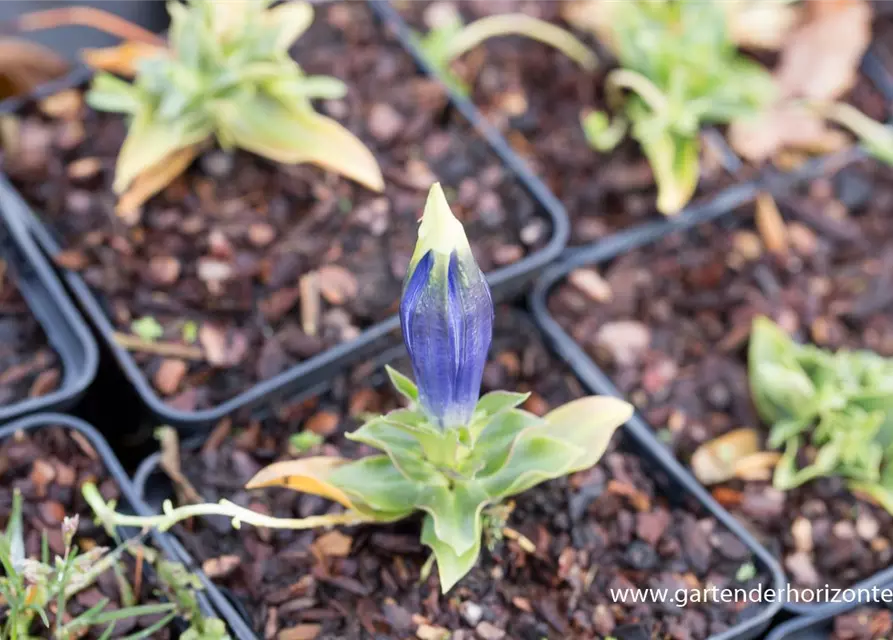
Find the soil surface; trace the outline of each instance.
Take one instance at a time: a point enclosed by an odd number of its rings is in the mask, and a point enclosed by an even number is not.
[[[687,463],[698,445],[737,427],[762,427],[751,404],[745,355],[753,317],[768,314],[799,339],[829,348],[865,348],[893,357],[892,278],[893,274],[893,173],[868,160],[811,183],[809,190],[782,195],[777,199],[786,222],[787,254],[769,254],[749,219],[753,208],[687,234],[677,234],[597,268],[578,269],[554,289],[548,302],[552,315],[608,374],[624,396],[634,402],[678,457]],[[735,482],[714,487],[714,495],[753,530],[773,552],[781,556],[795,586],[848,586],[889,566],[893,556],[893,515],[852,495],[838,478],[824,478],[783,494],[764,482]]]
[[[105,500],[120,499],[120,488],[109,475],[97,453],[82,434],[59,427],[49,427],[21,433],[0,442],[0,528],[5,531],[10,514],[14,489],[20,490],[23,498],[23,519],[26,553],[29,558],[40,558],[42,532],[46,531],[51,558],[64,553],[61,525],[64,517],[79,516],[79,529],[74,541],[83,552],[98,545],[113,548],[117,545],[93,519],[93,513],[82,497],[80,487],[87,481],[95,482]],[[121,596],[114,573],[106,570],[93,585],[75,595],[69,602],[68,613],[75,616],[95,605],[103,598],[110,598],[106,612],[121,607]],[[161,618],[153,615],[121,620],[116,624],[114,637],[122,637],[154,624]],[[158,602],[145,572],[138,592],[140,605]],[[133,588],[136,567],[125,553],[125,575]],[[172,636],[170,630],[161,630],[151,636],[163,640]],[[93,638],[101,636],[103,628],[99,628],[87,636]],[[37,622],[34,628],[50,635]]]
[[[206,152],[180,180],[144,205],[139,221],[131,226],[115,214],[111,185],[116,154],[125,136],[122,118],[89,110],[76,95],[52,105],[35,106],[23,116],[19,152],[2,163],[36,211],[59,234],[66,249],[58,262],[79,271],[101,299],[117,330],[129,332],[132,320],[151,315],[162,327],[164,342],[182,343],[196,335],[197,360],[164,358],[139,351],[134,357],[159,394],[173,407],[190,410],[212,407],[320,352],[356,337],[362,329],[395,313],[429,185],[442,180],[455,213],[463,221],[478,262],[485,272],[517,262],[549,241],[552,226],[484,141],[452,112],[438,83],[419,76],[411,58],[375,23],[365,3],[345,3],[318,8],[316,21],[293,52],[307,74],[329,74],[344,80],[350,89],[344,100],[323,102],[319,110],[341,121],[364,141],[378,158],[388,187],[382,196],[308,165],[282,167],[245,153]],[[47,117],[50,108],[61,117]]]
[[[617,230],[661,217],[655,207],[656,192],[652,172],[636,143],[628,139],[610,153],[599,153],[588,145],[580,124],[581,111],[606,109],[602,89],[605,75],[613,68],[613,57],[589,35],[569,29],[598,53],[601,64],[595,72],[585,71],[565,55],[548,46],[529,39],[517,37],[495,38],[472,50],[453,65],[453,69],[471,88],[471,99],[489,122],[502,132],[516,152],[520,154],[565,206],[572,224],[570,245],[586,244]],[[705,202],[723,188],[755,176],[758,168],[737,161],[718,130],[702,136],[701,180],[693,202]],[[467,1],[451,3],[460,7],[466,23],[489,14],[520,11],[569,28],[559,15],[562,3],[525,0],[503,0],[496,2]],[[845,99],[876,118],[887,119],[886,102],[866,78],[861,76],[857,85]],[[401,14],[417,29],[426,29],[423,15],[430,2],[403,1],[400,5]]]
[[[476,568],[448,594],[441,597],[436,572],[420,583],[420,571],[428,555],[419,542],[418,519],[387,526],[352,528],[329,532],[264,531],[246,527],[234,532],[226,519],[196,521],[176,533],[218,584],[227,586],[244,599],[257,633],[268,638],[285,628],[303,638],[440,638],[448,630],[454,640],[568,638],[705,638],[755,614],[745,603],[692,604],[682,609],[671,603],[614,603],[608,589],[647,588],[692,589],[709,585],[752,588],[765,580],[744,544],[693,505],[669,503],[658,483],[663,474],[650,463],[618,445],[619,435],[598,467],[545,484],[519,496],[507,524],[535,543],[536,553],[529,556],[513,540],[494,541]],[[226,497],[257,511],[292,517],[324,513],[333,507],[323,499],[283,490],[243,491],[242,485],[263,466],[278,459],[296,457],[288,436],[308,428],[326,439],[307,453],[358,456],[372,452],[344,439],[343,433],[356,427],[359,413],[385,411],[400,405],[377,366],[366,365],[335,381],[333,390],[283,410],[278,418],[248,425],[221,425],[198,452],[183,451],[182,468],[203,498],[211,502]],[[536,390],[525,407],[539,414],[584,393],[568,370],[551,356],[525,318],[502,311],[484,380],[485,389]]]
[[[42,327],[27,305],[9,272],[5,262],[0,261],[0,405],[7,406],[26,399],[43,396],[58,389],[63,373],[59,357],[50,346]]]
[[[840,615],[834,618],[833,625],[832,640],[879,640],[889,637],[893,629],[893,616],[889,609],[878,607],[861,607],[849,613]]]

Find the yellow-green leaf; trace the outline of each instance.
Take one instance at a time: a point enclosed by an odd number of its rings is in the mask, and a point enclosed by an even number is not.
[[[680,212],[691,199],[695,192],[699,176],[699,146],[697,138],[686,138],[665,132],[650,140],[638,140],[652,168],[658,188],[657,209],[665,215],[674,215]]]
[[[311,163],[349,178],[374,191],[381,192],[385,186],[379,165],[372,154],[357,137],[333,119],[315,113],[311,108],[298,105],[289,108],[273,100],[257,96],[244,110],[235,104],[220,106],[221,128],[227,139],[237,146],[282,163]]]
[[[533,427],[552,437],[558,438],[582,448],[585,452],[572,466],[573,472],[593,466],[603,455],[615,431],[633,415],[633,405],[618,398],[607,396],[589,396],[572,401],[553,410],[544,417],[545,425]]]
[[[329,476],[335,470],[349,461],[338,457],[320,456],[295,460],[283,461],[272,464],[259,471],[245,486],[249,489],[276,486],[320,496],[337,502],[350,509],[356,508],[344,491],[329,482]]]
[[[275,40],[275,46],[278,50],[287,51],[294,43],[309,27],[312,23],[314,16],[313,7],[307,2],[299,1],[297,2],[285,2],[270,9],[265,12],[262,19],[264,26],[276,33]]]

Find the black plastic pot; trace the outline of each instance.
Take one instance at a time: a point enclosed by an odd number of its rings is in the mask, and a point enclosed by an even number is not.
[[[108,472],[121,491],[121,504],[117,508],[141,515],[152,515],[151,510],[140,499],[131,480],[127,475],[111,448],[99,432],[89,424],[77,418],[65,415],[52,413],[44,413],[23,418],[0,428],[0,441],[13,436],[16,432],[35,431],[50,427],[63,427],[78,433],[87,440],[99,456]],[[199,573],[204,587],[203,591],[197,594],[199,604],[204,615],[228,620],[228,601],[204,575]],[[169,558],[182,563],[191,571],[195,572],[195,568],[191,566],[189,557],[179,546],[174,538],[164,534],[152,533],[152,545]],[[138,532],[133,532],[122,537],[128,537]]]
[[[366,329],[353,341],[342,344],[311,358],[272,378],[263,381],[234,397],[212,408],[190,412],[178,410],[168,406],[154,390],[129,353],[114,342],[113,335],[114,329],[99,299],[76,272],[64,270],[62,276],[83,310],[108,346],[124,373],[156,419],[186,431],[206,428],[225,416],[239,410],[249,410],[271,405],[281,398],[291,396],[323,380],[375,351],[380,342],[399,327],[398,318],[393,316]],[[520,293],[549,264],[558,257],[566,245],[569,233],[569,224],[563,208],[544,186],[467,102],[453,101],[452,106],[471,126],[472,131],[486,140],[491,149],[510,170],[552,227],[552,235],[546,246],[517,262],[487,274],[496,301],[506,300]],[[29,208],[9,182],[0,176],[0,201],[25,224],[29,225],[37,241],[50,256],[56,255],[61,249],[60,242]],[[0,104],[0,112],[5,111],[6,105]]]
[[[819,615],[795,617],[778,626],[767,636],[767,640],[828,640],[832,635],[834,618],[839,615],[848,613],[857,608],[866,604],[873,604],[890,608],[891,604],[862,600],[862,603],[844,603],[832,605],[828,610]]]
[[[42,0],[38,3],[31,0],[6,0],[0,3],[0,23],[4,23],[24,14],[39,11],[80,7],[96,8],[116,15],[153,32],[159,32],[166,28],[169,21],[164,0]],[[103,47],[119,44],[120,38],[84,26],[72,25],[45,30],[22,33],[15,36],[39,43],[50,48],[71,62],[77,64],[79,60],[79,51],[87,47]]]
[[[508,158],[505,162],[520,172],[529,172],[525,162],[514,152],[502,136],[483,117],[469,98],[455,91],[425,59],[414,40],[411,28],[401,16],[390,0],[369,0],[372,7],[397,36],[405,48],[414,58],[417,64],[427,75],[437,78],[449,95],[452,103],[466,118],[475,123],[495,148],[502,148]],[[770,166],[764,167],[755,180],[728,187],[697,203],[690,204],[677,214],[666,219],[684,227],[699,218],[708,219],[715,217],[713,213],[724,208],[724,203],[737,198],[741,188],[771,180],[786,179],[806,180],[820,171],[827,165],[840,161],[846,154],[835,153],[828,156],[816,158],[793,172],[782,174]],[[863,57],[860,67],[862,72],[888,100],[893,101],[893,75],[874,51],[878,46],[874,45]],[[705,128],[704,135],[710,138],[716,149],[721,152],[723,165],[728,172],[735,173],[740,169],[743,163],[720,132],[714,128]],[[541,202],[550,201],[564,212],[563,205],[540,181],[539,185],[546,192],[540,195]],[[623,230],[593,244],[607,247],[612,246],[616,235],[625,235]],[[582,246],[569,246],[565,251],[563,258],[586,248]],[[659,218],[652,223],[644,223],[644,227],[650,228],[661,224]]]
[[[0,408],[0,423],[31,413],[42,411],[67,410],[75,406],[85,392],[95,376],[98,362],[98,350],[92,335],[71,301],[46,258],[35,244],[20,218],[10,211],[11,203],[0,199],[0,257],[7,265],[13,278],[29,308],[43,329],[50,346],[59,356],[62,368],[62,378],[58,389],[44,396],[26,399]]]
[[[550,345],[570,366],[586,387],[596,393],[617,396],[622,395],[608,376],[571,337],[549,312],[547,302],[550,290],[573,270],[579,267],[604,264],[626,253],[654,242],[676,231],[691,229],[696,224],[714,219],[716,224],[734,222],[723,215],[728,211],[712,208],[693,223],[682,224],[674,220],[655,223],[618,234],[604,243],[579,249],[568,255],[566,259],[551,267],[538,281],[528,299],[529,306],[534,317]],[[722,522],[736,521],[655,436],[656,430],[637,412],[626,426],[639,440],[647,441],[666,458],[666,464],[678,466],[691,483],[690,491],[717,513],[723,513]],[[784,610],[797,615],[819,615],[836,606],[835,604],[813,604],[784,601]],[[826,161],[820,161],[797,175],[784,177],[777,188],[790,188],[818,173]],[[870,588],[893,582],[893,566],[852,586],[853,589]],[[770,188],[765,184],[739,190],[737,196],[723,201],[727,207],[734,208],[749,202],[761,188]],[[860,157],[863,152],[854,149],[834,157],[834,162],[843,162]],[[743,529],[739,523],[736,532]]]
[[[664,489],[663,493],[672,503],[682,503],[693,498],[706,514],[714,517],[745,545],[753,555],[760,572],[769,576],[769,584],[764,585],[777,590],[784,585],[783,572],[774,557],[748,533],[743,527],[714,501],[703,497],[704,492],[695,479],[678,462],[667,456],[665,450],[648,434],[628,425],[623,434],[622,449],[633,453],[645,459],[653,471],[653,475]],[[169,479],[159,467],[160,454],[156,453],[143,460],[134,477],[134,484],[141,500],[158,511],[165,500],[173,498],[173,487]],[[768,602],[750,617],[722,634],[713,636],[712,640],[747,640],[762,636],[781,607],[779,602]],[[405,353],[402,347],[391,347],[374,360],[379,369],[385,364],[393,361]],[[327,384],[305,392],[295,399],[296,403],[325,392]],[[199,449],[206,436],[193,438],[182,444],[184,448]],[[520,316],[521,320],[532,332],[539,333],[528,315],[519,311],[512,311]],[[256,635],[242,618],[246,633],[237,635],[239,640],[255,640]],[[234,630],[238,626],[228,618],[228,622]],[[379,370],[377,376],[384,381],[384,374]],[[244,605],[237,604],[236,608],[245,609]],[[199,564],[193,559],[191,566]]]

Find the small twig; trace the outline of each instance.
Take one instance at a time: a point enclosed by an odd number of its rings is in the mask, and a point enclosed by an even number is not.
[[[202,349],[198,347],[170,342],[152,342],[144,340],[135,335],[114,331],[113,336],[116,343],[123,348],[132,351],[149,353],[165,357],[179,358],[189,360],[204,361],[205,357]]]
[[[143,567],[144,557],[144,548],[141,544],[136,550],[135,558],[136,562],[133,585],[133,590],[136,598],[139,598],[141,587]]]
[[[537,550],[535,544],[528,538],[519,532],[507,526],[502,528],[502,535],[506,538],[515,541],[526,552],[530,554],[535,554]]]

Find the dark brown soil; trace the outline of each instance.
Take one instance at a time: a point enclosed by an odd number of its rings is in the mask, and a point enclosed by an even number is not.
[[[880,640],[888,637],[893,629],[893,618],[889,609],[878,607],[861,607],[852,612],[840,615],[834,618],[832,640]]]
[[[181,342],[186,321],[197,323],[206,361],[185,363],[139,352],[134,357],[167,403],[184,411],[211,407],[326,349],[356,337],[361,330],[395,312],[428,188],[435,179],[443,181],[456,215],[462,218],[479,264],[486,271],[517,262],[549,241],[551,225],[483,141],[447,109],[445,95],[436,83],[419,76],[410,57],[376,25],[364,3],[341,3],[319,8],[314,26],[300,41],[294,54],[308,73],[336,75],[351,87],[345,100],[322,103],[320,110],[340,120],[369,146],[380,162],[388,186],[382,197],[311,166],[278,166],[242,152],[228,155],[216,149],[205,154],[185,176],[144,206],[140,223],[130,228],[116,216],[110,187],[115,157],[126,132],[121,118],[79,107],[70,120],[46,118],[33,109],[22,120],[22,152],[3,164],[34,209],[60,234],[67,249],[60,262],[79,271],[102,300],[116,328],[127,332],[133,319],[152,315],[164,328],[163,341]],[[317,285],[302,300],[300,282],[311,283],[315,274]]]
[[[87,481],[95,482],[106,500],[119,499],[120,488],[109,475],[96,451],[81,434],[59,427],[46,427],[35,431],[21,432],[0,442],[0,527],[5,532],[11,508],[14,489],[20,489],[23,499],[23,522],[27,557],[40,559],[42,531],[46,530],[51,557],[64,553],[61,529],[63,518],[79,515],[79,527],[75,542],[83,552],[97,545],[112,548],[116,546],[101,526],[94,524],[92,511],[81,495],[80,487]],[[106,570],[95,583],[72,598],[68,608],[68,614],[78,615],[104,598],[110,598],[106,611],[121,607],[120,591],[114,573]],[[120,620],[116,625],[114,637],[122,637],[158,622],[158,616],[143,616],[135,619]],[[153,596],[148,572],[144,572],[139,598],[140,605],[158,601]],[[125,553],[126,575],[130,584],[134,585],[135,567]],[[163,640],[170,637],[170,631],[162,630],[152,635]],[[40,634],[50,634],[37,622],[34,628]],[[98,637],[104,629],[98,628],[87,637]]]
[[[195,522],[191,533],[180,528],[177,535],[207,569],[229,568],[215,579],[244,598],[257,633],[271,638],[277,630],[303,625],[308,638],[439,637],[427,626],[452,631],[452,639],[491,638],[704,638],[753,615],[745,603],[677,607],[671,603],[627,604],[612,602],[609,589],[637,587],[677,589],[704,586],[754,586],[767,578],[753,569],[751,553],[738,539],[690,504],[670,504],[656,483],[663,473],[639,456],[617,447],[619,436],[600,465],[561,481],[550,482],[518,497],[508,524],[536,543],[537,554],[528,556],[515,542],[503,541],[483,553],[481,563],[448,594],[441,597],[436,572],[419,584],[420,570],[428,555],[419,542],[419,523],[414,520],[390,526],[344,529],[340,533],[349,537],[350,553],[327,558],[321,549],[335,549],[336,533],[256,530],[246,527],[234,532],[226,519]],[[241,487],[262,465],[291,456],[287,436],[309,428],[327,436],[323,445],[310,452],[352,456],[369,454],[341,436],[356,425],[359,412],[388,410],[399,405],[376,366],[366,365],[335,381],[333,390],[283,411],[281,418],[231,431],[222,426],[200,452],[183,452],[183,468],[204,498],[212,502],[224,496],[250,508],[286,517],[324,513],[332,506],[321,499],[284,490],[244,491]],[[502,311],[490,362],[484,375],[484,388],[537,389],[525,407],[538,413],[584,394],[570,372],[550,355],[524,318]],[[741,583],[734,575],[744,570]]]
[[[0,260],[0,405],[5,406],[30,398],[43,396],[58,389],[63,375],[60,358],[49,345],[48,340],[41,326],[30,310],[10,275],[6,264]]]
[[[454,64],[454,71],[473,87],[471,98],[489,122],[502,132],[514,149],[521,155],[563,203],[572,222],[570,245],[586,244],[614,231],[661,217],[655,207],[656,192],[651,171],[637,144],[628,139],[609,154],[598,153],[587,144],[580,123],[580,113],[588,109],[605,109],[602,91],[604,76],[612,69],[610,53],[597,45],[590,34],[575,33],[599,53],[601,65],[595,73],[587,72],[557,50],[529,39],[509,37],[491,39]],[[702,137],[701,180],[693,202],[706,201],[723,188],[755,176],[757,168],[744,164],[731,175],[724,159],[728,150],[719,133]],[[458,4],[467,22],[489,14],[521,11],[569,28],[559,17],[561,3],[532,0],[504,0],[497,2],[464,1]],[[886,103],[865,77],[846,99],[881,121],[887,118]],[[400,11],[415,28],[424,29],[423,12],[430,2],[404,1]]]
[[[749,215],[733,215],[723,222],[683,235],[677,234],[618,259],[600,269],[613,297],[608,301],[594,269],[579,269],[553,291],[548,306],[561,325],[607,372],[623,395],[631,399],[674,451],[686,463],[698,445],[734,428],[761,426],[750,401],[745,353],[753,317],[767,314],[804,340],[829,348],[868,348],[886,356],[893,356],[893,298],[890,278],[893,273],[893,182],[890,171],[868,161],[845,168],[833,178],[814,181],[808,193],[790,194],[779,199],[786,222],[790,250],[785,257],[768,254],[752,229]],[[761,482],[735,482],[714,488],[714,495],[755,531],[784,562],[794,584],[801,586],[847,586],[889,566],[893,555],[893,515],[848,493],[841,480],[825,478],[784,494]],[[795,545],[791,523],[805,518],[809,541]]]

